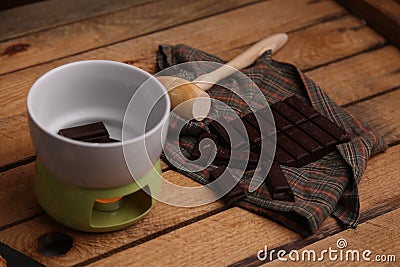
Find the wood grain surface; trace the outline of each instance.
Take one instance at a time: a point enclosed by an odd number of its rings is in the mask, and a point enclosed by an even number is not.
[[[279,0],[259,1],[230,1],[222,3],[211,0],[187,3],[183,1],[173,10],[162,10],[172,1],[148,1],[137,4],[118,7],[99,1],[97,10],[91,8],[79,15],[55,21],[53,26],[48,23],[30,28],[23,25],[14,29],[12,40],[0,42],[0,54],[13,44],[30,44],[19,47],[20,53],[0,56],[0,141],[2,145],[0,151],[0,241],[49,266],[72,265],[116,266],[205,265],[228,265],[239,266],[264,264],[257,259],[257,252],[266,245],[270,248],[300,249],[309,247],[321,248],[344,236],[350,244],[359,244],[363,239],[372,246],[374,241],[384,243],[383,248],[388,248],[390,242],[382,239],[391,235],[392,229],[382,225],[393,225],[400,205],[400,165],[400,112],[397,108],[400,101],[400,51],[360,20],[350,15],[333,1],[287,0],[284,5]],[[359,186],[361,201],[360,230],[345,230],[330,216],[313,236],[305,238],[270,220],[236,207],[228,208],[219,201],[204,206],[188,209],[158,203],[147,217],[130,227],[113,233],[98,234],[84,233],[65,228],[44,214],[34,197],[32,189],[32,178],[35,158],[27,127],[25,101],[30,86],[40,76],[52,68],[70,62],[87,59],[107,59],[126,62],[155,73],[155,51],[160,43],[185,43],[229,60],[258,40],[272,33],[281,31],[289,32],[289,42],[274,58],[278,60],[295,63],[320,85],[336,102],[379,131],[391,146],[387,151],[372,158]],[[74,245],[67,254],[55,257],[47,257],[38,253],[38,240],[44,233],[63,232],[72,237]],[[196,186],[196,182],[168,168],[164,163],[164,177],[174,183]],[[176,22],[169,18],[164,22],[161,18],[165,14],[177,15]],[[380,229],[378,234],[369,237],[367,233],[376,228]],[[193,18],[184,17],[186,11],[194,12]],[[141,11],[147,11],[151,13],[131,17]],[[132,25],[147,25],[139,29],[131,29]],[[108,31],[113,31],[105,38],[99,38]],[[365,228],[369,221],[373,225]]]
[[[230,22],[224,16],[220,15],[202,21],[188,24],[132,40],[64,59],[55,61],[31,68],[0,76],[1,89],[0,94],[0,103],[3,107],[0,111],[0,118],[2,122],[0,130],[0,142],[7,142],[8,146],[3,146],[0,151],[0,166],[9,164],[19,159],[31,157],[34,153],[30,142],[26,119],[26,95],[34,80],[52,68],[69,62],[86,59],[110,59],[120,61],[130,60],[134,65],[154,73],[155,65],[155,53],[158,43],[153,40],[168,40],[172,43],[186,43],[216,54],[223,54],[224,58],[229,59],[235,56],[240,52],[233,49],[247,45],[269,34],[257,30],[259,19],[252,23],[242,23],[244,32],[254,32],[250,42],[247,38],[240,38],[233,32],[226,34],[225,38],[219,37],[220,28],[211,27],[214,22],[222,27],[229,27]],[[321,39],[301,49],[303,56],[299,53],[295,53],[296,57],[285,51],[298,49],[295,43],[291,42],[292,37],[300,43],[308,38],[309,34],[303,30],[295,31],[289,34],[289,41],[286,47],[275,55],[278,60],[294,62],[301,68],[313,67],[312,61],[318,65],[340,60],[336,53],[349,57],[355,53],[359,53],[372,46],[381,45],[385,42],[380,36],[369,30],[363,31],[334,31],[328,22],[323,24],[310,27],[318,30],[319,34],[328,36],[328,39],[340,39],[347,43],[351,40],[358,40],[354,46],[331,42]],[[347,18],[331,21],[337,29],[345,27],[359,25],[359,20],[352,18]],[[208,29],[208,33],[182,36],[178,33],[193,31],[202,25]],[[294,18],[286,23],[286,27],[296,28],[300,22]],[[330,48],[332,53],[316,53],[313,51],[319,51],[321,47]],[[219,42],[210,43],[207,38],[207,34],[211,36],[216,36],[215,39],[221,38]],[[374,58],[374,62],[383,68],[384,61]],[[400,58],[397,51],[393,51],[390,56]],[[339,88],[344,96],[348,90],[344,88]],[[319,14],[320,18],[330,15],[329,10],[327,14]],[[233,13],[228,11],[227,15],[230,19]],[[239,14],[234,14],[234,18],[239,18]],[[351,101],[358,100],[354,97]],[[243,9],[248,10],[251,6]],[[311,62],[308,58],[313,58]],[[11,136],[10,131],[14,132]]]
[[[400,5],[398,1],[392,0],[337,0],[340,4],[346,8],[352,13],[367,21],[368,25],[384,36],[395,45],[400,49]]]
[[[2,11],[0,18],[0,24],[4,26],[0,28],[0,40],[8,39],[27,34],[32,32],[41,31],[76,21],[81,20],[106,13],[114,12],[117,10],[145,4],[153,1],[149,0],[137,0],[133,1],[129,0],[121,0],[117,1],[101,0],[94,1],[90,0],[71,0],[67,1],[61,0],[52,0],[50,1],[36,1],[36,3],[8,10]]]
[[[296,241],[302,241],[303,238],[284,227],[239,208],[233,208],[210,217],[147,242],[126,250],[94,263],[92,266],[113,264],[117,266],[126,266],[133,264],[138,266],[151,265],[170,265],[181,266],[190,261],[191,266],[213,265],[224,266],[234,263],[256,253],[266,245],[272,249]],[[400,187],[400,166],[395,162],[400,160],[400,146],[391,147],[385,154],[379,155],[371,160],[360,186],[361,204],[361,214],[372,211],[378,206],[393,201],[398,202],[394,208],[398,208],[400,199],[399,191]],[[340,230],[335,220],[331,218],[323,223],[321,231],[329,233]],[[325,236],[317,234],[318,238],[321,239]],[[379,179],[386,176],[388,179]],[[157,257],[160,253],[163,257]],[[208,253],[199,253],[204,251]]]
[[[223,1],[209,0],[203,1],[165,0],[136,6],[129,8],[69,24],[24,36],[19,38],[6,41],[0,43],[0,74],[9,72],[26,67],[79,53],[146,34],[164,29],[184,23],[236,8],[251,2],[250,0],[234,1]],[[26,50],[15,53],[7,53],[8,49],[19,44],[24,44],[29,45]]]
[[[397,250],[400,246],[400,241],[398,237],[400,234],[400,228],[396,226],[399,223],[400,209],[397,209],[361,224],[357,229],[347,230],[334,235],[305,247],[298,251],[300,256],[296,266],[309,266],[310,264],[318,262],[318,266],[398,266],[398,259]],[[291,262],[289,256],[287,262],[276,260],[264,265],[265,267],[276,266],[287,266]],[[328,254],[320,255],[324,249],[328,250],[330,247],[338,252],[332,254],[332,259],[331,261]],[[337,241],[345,239],[347,246],[341,249],[337,245]],[[370,255],[366,254],[364,259],[362,254],[367,250],[371,251]],[[307,251],[312,251],[316,252],[315,259],[312,253],[310,257]],[[304,254],[305,260],[301,260]],[[387,235],[390,231],[391,235]],[[393,258],[393,255],[397,257]]]

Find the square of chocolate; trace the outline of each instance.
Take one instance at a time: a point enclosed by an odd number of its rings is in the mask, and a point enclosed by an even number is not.
[[[105,143],[118,142],[118,141],[109,137],[109,134],[103,122],[97,122],[93,123],[87,124],[68,128],[66,128],[59,130],[58,134],[65,137],[75,140],[86,142],[97,143]]]

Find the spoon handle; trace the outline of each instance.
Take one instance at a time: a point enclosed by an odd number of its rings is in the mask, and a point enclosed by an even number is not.
[[[250,65],[262,54],[267,50],[271,49],[273,53],[277,51],[287,42],[288,36],[286,33],[278,33],[267,37],[261,40],[246,50],[223,66],[209,73],[207,73],[198,77],[191,82],[196,83],[197,87],[198,86],[205,91],[209,90],[213,85],[217,83],[221,80],[229,76],[238,70],[244,69]]]

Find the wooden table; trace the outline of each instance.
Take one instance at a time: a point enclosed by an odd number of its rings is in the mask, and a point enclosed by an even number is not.
[[[352,249],[371,250],[373,254],[396,255],[399,262],[400,169],[400,51],[386,39],[334,1],[304,0],[232,0],[222,1],[212,0],[196,1],[174,0],[105,1],[54,0],[41,2],[0,12],[0,121],[0,241],[48,266],[71,265],[114,266],[125,265],[136,266],[155,265],[188,266],[262,265],[274,265],[287,264],[276,259],[271,262],[257,260],[257,253],[267,245],[269,249],[299,250],[336,248],[338,238],[345,238]],[[32,183],[35,157],[27,126],[26,99],[29,88],[37,78],[54,67],[73,61],[89,59],[106,59],[125,62],[155,73],[155,52],[159,44],[187,44],[229,60],[256,41],[274,32],[288,32],[289,43],[273,57],[278,60],[294,63],[315,81],[340,105],[365,122],[376,128],[389,144],[387,151],[372,158],[359,186],[361,205],[360,226],[356,229],[342,229],[333,218],[328,218],[314,236],[305,238],[270,220],[236,207],[226,209],[220,201],[196,208],[179,208],[159,203],[146,218],[124,230],[102,234],[81,233],[64,227],[54,221],[42,211],[33,194]],[[38,240],[42,235],[54,232],[65,233],[73,238],[73,247],[65,255],[49,257],[38,254]],[[173,181],[189,184],[197,183],[163,165],[163,175]],[[327,265],[344,265],[341,261],[332,262],[326,261]],[[300,262],[305,265],[311,262]]]

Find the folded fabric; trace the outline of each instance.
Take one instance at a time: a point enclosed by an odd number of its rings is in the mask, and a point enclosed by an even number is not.
[[[269,104],[281,101],[290,96],[295,95],[310,104],[324,116],[335,122],[353,136],[351,141],[337,146],[337,150],[314,162],[300,168],[281,166],[295,197],[295,202],[273,200],[265,184],[261,185],[256,191],[247,194],[245,199],[236,203],[237,206],[270,218],[305,236],[313,234],[328,216],[333,214],[344,226],[356,227],[359,217],[359,207],[358,184],[366,168],[368,160],[372,155],[385,150],[388,146],[378,133],[355,118],[345,110],[335,104],[329,96],[322,91],[320,87],[293,65],[272,60],[271,50],[262,55],[249,67],[242,71],[246,75],[259,87]],[[157,62],[160,70],[182,63],[194,61],[207,61],[225,63],[222,59],[185,45],[179,45],[173,46],[163,45],[159,47]],[[234,77],[228,77],[212,88],[208,92],[211,97],[227,104],[241,117],[250,111],[242,98],[228,90],[233,88],[245,94],[249,91],[247,87],[248,83],[238,80]],[[179,148],[185,156],[189,156],[195,145],[196,140],[193,136],[200,135],[199,128],[208,131],[209,119],[201,122],[191,121],[182,129],[179,145],[167,143],[164,149],[172,154]],[[200,172],[189,172],[180,170],[184,163],[177,158],[162,158],[178,171],[203,184],[207,184],[209,180],[209,170],[216,167],[211,165],[208,169]],[[238,185],[247,191],[255,170],[245,172]],[[184,120],[175,114],[170,117],[170,132]],[[194,67],[188,75],[193,79],[200,75]],[[208,64],[202,64],[202,74]],[[224,116],[224,110],[219,110],[220,115]],[[253,98],[247,95],[247,99]]]

